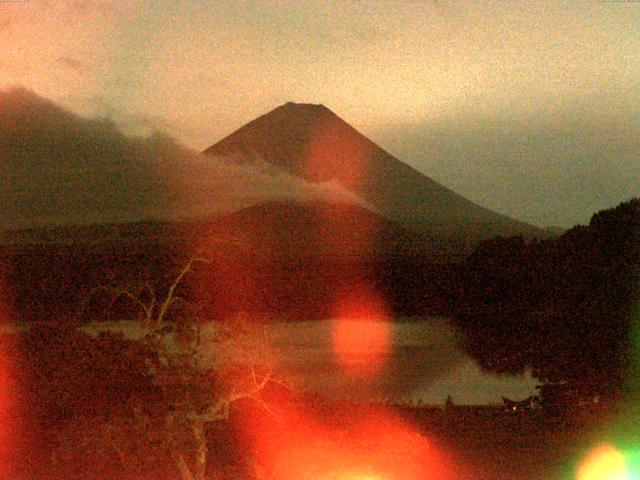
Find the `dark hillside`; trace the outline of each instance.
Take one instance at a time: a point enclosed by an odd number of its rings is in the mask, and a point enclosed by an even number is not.
[[[199,266],[187,279],[187,290],[181,294],[194,304],[202,317],[227,317],[240,311],[278,318],[306,319],[326,316],[334,296],[359,284],[374,285],[397,315],[441,313],[445,310],[447,288],[456,270],[455,265],[441,262],[429,254],[429,241],[360,207],[320,204],[304,205],[273,202],[249,208],[214,221],[173,224],[152,222],[25,230],[4,233],[5,244],[0,247],[0,265],[11,302],[20,321],[84,318],[116,319],[130,317],[138,312],[124,301],[112,304],[108,298],[94,292],[96,287],[107,285],[126,285],[136,289],[148,281],[160,289],[172,279],[189,257],[198,252],[211,260],[211,264]]]

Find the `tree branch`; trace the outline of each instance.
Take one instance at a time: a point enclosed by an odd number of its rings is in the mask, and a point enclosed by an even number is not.
[[[182,281],[185,275],[191,271],[194,264],[198,262],[210,263],[208,259],[201,257],[192,257],[179,273],[169,288],[155,320],[156,328],[162,324],[165,316],[170,306],[174,300],[174,294],[176,289]]]

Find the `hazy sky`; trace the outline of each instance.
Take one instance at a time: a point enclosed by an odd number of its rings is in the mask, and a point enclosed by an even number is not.
[[[84,115],[106,115],[130,131],[138,133],[158,129],[200,151],[248,121],[286,101],[322,103],[398,158],[470,199],[494,210],[541,225],[586,223],[593,212],[640,194],[640,3],[615,1],[455,2],[451,1],[231,2],[116,0],[32,0],[24,2],[0,2],[0,88],[20,85]]]

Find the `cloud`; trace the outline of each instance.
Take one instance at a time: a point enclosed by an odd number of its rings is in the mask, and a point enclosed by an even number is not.
[[[86,118],[106,118],[113,122],[124,134],[135,136],[146,136],[158,133],[181,139],[192,137],[197,128],[192,125],[188,125],[171,120],[165,116],[159,114],[134,111],[127,107],[116,107],[111,100],[101,95],[64,95],[55,97],[60,104]]]
[[[258,158],[212,158],[196,154],[164,134],[154,133],[143,137],[124,134],[109,117],[86,119],[71,113],[52,102],[23,89],[14,89],[0,94],[0,175],[3,179],[0,189],[0,225],[5,228],[15,228],[46,224],[77,224],[133,221],[152,218],[165,220],[222,214],[264,201],[276,199],[312,200],[321,199],[368,206],[363,201],[337,184],[329,182],[313,184],[279,170]],[[129,122],[150,127],[161,121],[157,118],[131,117]]]
[[[374,210],[367,202],[335,182],[312,183],[288,173],[257,157],[252,158],[223,156],[215,157],[200,154],[178,159],[168,162],[161,167],[163,178],[170,179],[174,202],[163,213],[174,218],[200,216],[208,216],[235,211],[256,204],[273,200],[312,201],[320,200],[357,205]]]
[[[5,228],[19,227],[53,223],[94,223],[116,221],[131,221],[145,217],[150,206],[158,210],[168,196],[162,185],[167,182],[158,175],[156,164],[179,155],[185,155],[187,151],[166,137],[154,136],[145,138],[125,136],[109,119],[86,120],[65,110],[51,102],[22,88],[0,93],[0,155],[2,159],[0,170],[3,181],[0,185],[0,224]]]
[[[94,96],[84,100],[89,109],[86,115],[108,118],[115,122],[121,130],[132,135],[148,135],[159,132],[165,134],[176,131],[177,126],[173,124],[160,115],[132,112],[114,107],[109,101],[100,96]]]

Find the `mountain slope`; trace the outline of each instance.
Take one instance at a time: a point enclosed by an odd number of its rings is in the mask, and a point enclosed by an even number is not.
[[[200,217],[210,217],[239,210],[253,204],[276,198],[301,201],[319,199],[355,203],[363,203],[357,196],[336,184],[314,184],[263,161],[242,164],[227,162],[211,162],[210,158],[190,151],[169,137],[158,134],[142,137],[127,135],[108,119],[89,119],[81,117],[28,90],[18,88],[0,92],[0,231],[37,227],[126,223],[148,221],[178,222]]]
[[[429,231],[436,235],[458,238],[464,243],[498,235],[520,235],[531,236],[544,235],[541,229],[496,213],[475,204],[434,181],[390,155],[322,105],[288,103],[252,121],[204,151],[209,156],[259,158],[312,182],[335,181],[370,202],[380,213],[413,229]]]
[[[362,207],[346,203],[277,201],[258,204],[224,216],[206,226],[211,235],[224,249],[226,245],[234,245],[258,257],[282,261],[286,259],[301,260],[311,258],[350,261],[354,259],[376,261],[394,258],[426,257],[435,250],[431,240]]]

